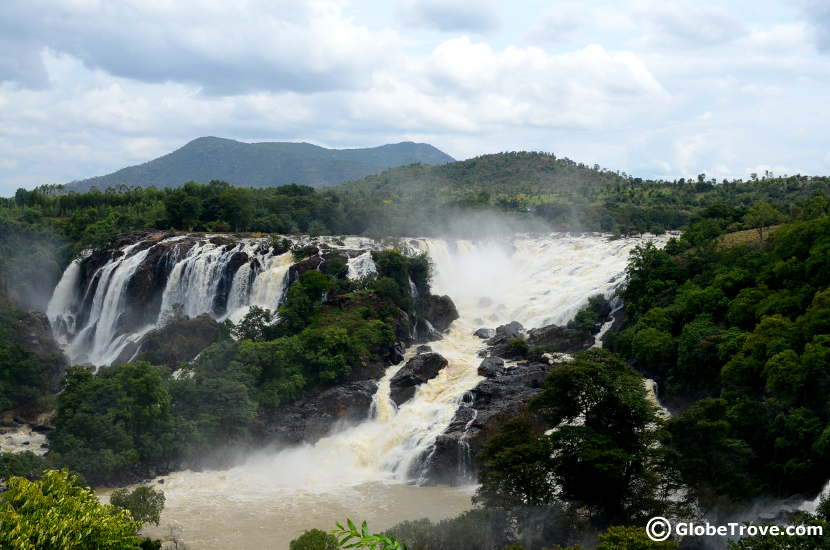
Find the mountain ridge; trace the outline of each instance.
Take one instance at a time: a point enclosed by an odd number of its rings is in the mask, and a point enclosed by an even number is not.
[[[394,167],[417,163],[433,165],[444,164],[456,160],[430,144],[407,141],[367,148],[331,149],[305,142],[262,142],[250,143],[212,136],[204,136],[192,140],[176,150],[141,164],[125,167],[112,173],[67,183],[66,188],[73,191],[86,191],[94,187],[102,190],[123,185],[129,187],[178,187],[191,180],[206,183],[213,179],[225,180],[237,186],[254,187],[269,187],[295,183],[319,188],[333,186],[347,181],[359,179]]]

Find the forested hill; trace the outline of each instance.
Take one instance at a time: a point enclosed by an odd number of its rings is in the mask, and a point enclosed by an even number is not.
[[[434,228],[437,222],[463,211],[493,209],[544,222],[554,229],[570,231],[598,231],[627,233],[681,228],[707,207],[719,204],[746,207],[759,200],[768,201],[785,213],[795,203],[818,194],[830,196],[830,178],[801,176],[752,178],[748,181],[737,180],[717,182],[704,174],[672,181],[647,180],[539,152],[504,152],[438,166],[411,165],[396,168],[335,187],[351,200],[365,205],[363,218],[377,231],[401,234],[417,233],[425,227]]]
[[[405,142],[364,149],[329,149],[307,143],[276,142],[248,143],[214,137],[202,137],[194,140],[173,152],[143,164],[124,168],[110,174],[70,183],[65,187],[75,191],[86,191],[94,187],[103,190],[120,187],[178,187],[188,181],[208,182],[215,179],[228,181],[238,186],[255,187],[269,187],[294,183],[316,187],[324,187],[359,178],[393,167],[415,163],[431,165],[452,162],[453,158],[428,144]]]

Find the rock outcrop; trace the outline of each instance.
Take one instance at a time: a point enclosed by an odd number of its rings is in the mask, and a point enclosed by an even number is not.
[[[127,347],[115,363],[129,361],[134,354],[136,361],[147,361],[153,364],[174,367],[181,362],[188,362],[192,360],[203,350],[220,339],[221,330],[219,323],[209,316],[205,314],[192,319],[181,319],[149,332],[140,340],[135,348]]]
[[[533,346],[544,347],[547,351],[566,353],[574,353],[589,348],[594,342],[594,337],[592,331],[565,327],[554,325],[549,325],[536,329],[531,329],[528,333],[528,345]]]
[[[459,484],[475,479],[474,457],[481,449],[485,441],[497,432],[504,423],[527,412],[528,402],[542,391],[544,379],[553,366],[547,363],[535,362],[522,362],[506,368],[502,359],[490,357],[481,362],[478,373],[486,378],[470,391],[444,434],[438,437],[425,466],[425,479],[427,484]],[[539,430],[543,429],[542,419],[531,413],[530,418]]]
[[[435,340],[440,338],[442,333],[446,331],[454,320],[458,319],[459,315],[455,305],[449,296],[430,295],[421,297],[418,314],[419,320],[417,329],[419,338],[426,341]]]
[[[390,382],[390,397],[398,406],[412,398],[418,386],[436,377],[439,373],[448,363],[446,359],[439,354],[432,352],[426,352],[418,355],[408,361],[395,375]]]
[[[369,417],[373,397],[378,384],[372,380],[363,380],[351,382],[327,389],[315,394],[305,396],[294,402],[258,418],[254,432],[265,441],[287,444],[313,443],[330,433],[338,423],[357,423]]]

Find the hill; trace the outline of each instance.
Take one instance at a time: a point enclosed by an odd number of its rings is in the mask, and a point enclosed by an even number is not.
[[[206,183],[213,179],[229,181],[237,186],[254,187],[269,187],[294,183],[316,187],[325,187],[364,177],[392,167],[416,163],[433,165],[453,162],[453,158],[429,144],[406,142],[362,149],[329,149],[307,143],[275,142],[249,143],[214,137],[201,137],[168,154],[143,164],[127,167],[110,174],[69,183],[67,189],[81,192],[96,187],[101,190],[122,185],[129,187],[177,187],[190,180]]]
[[[756,201],[768,201],[785,213],[793,205],[816,195],[830,196],[830,178],[798,175],[780,178],[765,178],[748,181],[737,180],[717,182],[701,174],[696,179],[686,178],[672,181],[648,180],[540,152],[503,152],[438,166],[411,165],[399,167],[333,188],[361,206],[365,212],[358,218],[368,221],[365,229],[374,234],[421,234],[446,220],[453,225],[460,212],[495,210],[530,219],[543,220],[555,229],[566,231],[599,231],[623,233],[680,229],[697,215],[722,214],[722,208],[732,208],[737,221],[743,214],[743,210]]]

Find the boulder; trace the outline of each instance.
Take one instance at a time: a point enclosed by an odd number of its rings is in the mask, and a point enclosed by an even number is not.
[[[473,334],[478,337],[485,340],[492,338],[496,335],[496,330],[489,328],[478,328]]]
[[[488,346],[487,350],[482,350],[481,355],[484,356],[490,355],[499,357],[512,358],[525,355],[524,352],[517,354],[515,349],[511,345],[511,341],[521,337],[524,333],[524,327],[519,323],[515,321],[495,328],[495,335],[489,338],[486,342]]]
[[[459,315],[455,305],[449,296],[428,295],[419,300],[419,316],[430,324],[437,331],[442,332],[446,331],[454,320],[458,319]]]
[[[432,350],[431,346],[427,345],[420,345],[416,347],[416,352],[417,354],[428,353],[432,352]]]
[[[556,325],[549,325],[536,329],[531,329],[528,333],[528,345],[536,347],[542,347],[549,351],[565,353],[573,353],[590,348],[594,342],[594,337],[589,331],[563,327]]]
[[[519,337],[524,331],[524,327],[519,323],[515,321],[510,322],[510,323],[497,327],[495,336],[501,338],[506,339],[510,339]]]
[[[504,361],[498,357],[489,357],[484,359],[478,368],[478,374],[487,378],[495,378],[504,373]]]
[[[399,406],[413,396],[417,387],[436,377],[439,373],[448,363],[446,359],[437,353],[428,352],[418,355],[407,362],[395,375],[390,382],[390,398]]]

